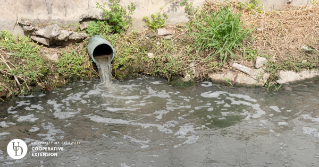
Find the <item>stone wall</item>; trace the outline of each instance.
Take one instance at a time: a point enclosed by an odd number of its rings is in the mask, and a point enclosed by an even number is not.
[[[15,34],[25,35],[23,31],[17,22],[24,19],[32,22],[32,24],[50,24],[55,23],[66,26],[78,23],[82,15],[99,16],[101,15],[101,11],[96,8],[96,2],[102,3],[104,2],[108,2],[108,0],[1,0],[0,7],[0,31],[7,30]],[[142,21],[142,17],[157,13],[160,7],[164,6],[165,2],[169,2],[169,0],[121,0],[121,4],[126,6],[132,2],[136,4],[136,10],[133,16],[133,29],[138,30],[146,29],[144,22]],[[175,2],[170,2],[163,10],[168,14],[169,18],[166,24],[174,24],[180,22],[185,22],[188,20],[184,12],[184,8],[179,5],[182,0],[178,0]],[[286,5],[288,0],[261,0],[264,10],[271,10],[272,8],[279,9]],[[305,5],[311,1],[309,0],[294,0],[288,5]],[[188,0],[196,6],[202,6],[205,2],[205,0]],[[247,0],[239,0],[243,2]]]

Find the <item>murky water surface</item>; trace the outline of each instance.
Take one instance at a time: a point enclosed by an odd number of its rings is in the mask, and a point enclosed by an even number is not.
[[[277,93],[267,93],[261,88],[232,88],[215,85],[210,82],[203,82],[188,88],[177,88],[167,85],[165,80],[144,77],[114,84],[106,88],[98,82],[82,82],[73,84],[65,88],[59,89],[50,94],[33,95],[17,98],[1,104],[0,109],[0,165],[5,166],[136,166],[174,167],[185,166],[189,167],[202,166],[253,166],[294,166],[298,167],[319,166],[319,82],[307,83],[285,87]],[[9,141],[18,137],[28,143],[28,155],[20,160],[13,160],[6,154],[6,148]],[[57,157],[37,157],[35,153],[46,152],[32,149],[36,147],[63,147],[63,151],[46,151],[53,153],[57,153]]]

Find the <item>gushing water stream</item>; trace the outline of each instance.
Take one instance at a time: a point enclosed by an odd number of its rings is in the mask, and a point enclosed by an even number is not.
[[[97,56],[95,57],[96,63],[99,69],[100,79],[102,83],[103,83],[107,86],[111,84],[112,80],[111,69],[111,60],[112,60],[110,55],[103,55],[101,56]]]

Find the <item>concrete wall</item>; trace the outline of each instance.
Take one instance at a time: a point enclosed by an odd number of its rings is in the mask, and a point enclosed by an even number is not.
[[[46,23],[50,24],[54,22],[60,25],[66,26],[70,24],[78,23],[81,15],[85,14],[92,15],[101,15],[101,10],[96,8],[96,2],[102,3],[104,2],[108,2],[108,0],[0,0],[0,31],[7,30],[15,34],[25,35],[24,34],[20,26],[15,23],[23,18],[30,21],[34,24],[41,24]],[[178,0],[174,3],[167,0],[121,0],[121,4],[126,6],[132,2],[136,4],[136,10],[133,16],[133,28],[136,30],[146,29],[141,17],[149,16],[158,12],[160,7],[165,5],[165,2],[170,3],[163,10],[168,14],[169,18],[166,24],[174,24],[180,22],[186,22],[187,18],[184,11],[184,8],[179,5],[182,0]],[[287,4],[287,0],[261,0],[264,10],[271,10],[272,8],[279,9]],[[310,0],[292,0],[291,5],[305,5],[312,2]],[[194,6],[202,6],[205,2],[205,0],[189,0],[189,2],[193,2]],[[243,2],[247,0],[239,0]]]

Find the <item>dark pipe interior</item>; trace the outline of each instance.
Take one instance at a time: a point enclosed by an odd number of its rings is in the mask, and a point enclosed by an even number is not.
[[[106,44],[102,44],[98,46],[94,49],[93,53],[93,57],[98,56],[106,55],[110,55],[113,54],[112,48],[108,45]]]

